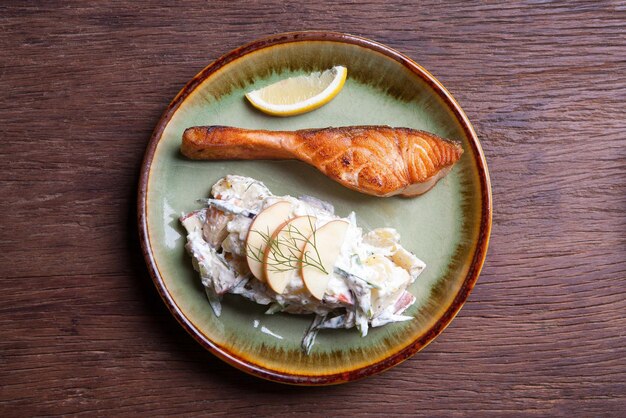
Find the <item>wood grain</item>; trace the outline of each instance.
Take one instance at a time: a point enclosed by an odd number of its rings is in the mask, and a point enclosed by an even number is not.
[[[144,0],[129,2],[6,2],[0,4],[0,131],[0,207],[2,211],[0,247],[0,416],[20,416],[61,414],[92,415],[152,414],[201,415],[420,416],[623,416],[626,406],[626,7],[624,1],[528,2],[314,2],[176,2],[174,7]],[[148,277],[137,246],[134,201],[140,163],[149,136],[161,112],[187,80],[212,60],[245,42],[273,33],[307,29],[344,31],[383,42],[417,60],[447,86],[463,106],[481,138],[491,173],[495,207],[492,240],[483,273],[469,300],[451,326],[422,353],[386,373],[346,386],[307,389],[266,383],[241,373],[208,354],[180,329],[161,303]]]

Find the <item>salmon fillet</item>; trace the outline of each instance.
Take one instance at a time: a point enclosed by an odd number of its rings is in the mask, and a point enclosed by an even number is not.
[[[463,154],[463,149],[459,143],[439,137],[433,134],[408,128],[393,128],[385,126],[358,126],[290,131],[251,130],[221,126],[202,126],[187,128],[183,135],[181,149],[182,154],[191,159],[207,160],[292,159],[300,160],[316,168],[332,179],[349,188],[367,194],[384,197],[395,195],[414,196],[424,193],[432,188],[438,180],[446,175]]]

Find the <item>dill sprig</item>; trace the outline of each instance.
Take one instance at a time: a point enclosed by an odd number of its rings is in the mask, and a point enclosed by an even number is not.
[[[256,248],[247,243],[246,250],[248,255],[253,259],[260,263],[264,263],[268,266],[268,270],[276,272],[284,272],[299,269],[301,264],[313,267],[319,270],[324,274],[328,274],[322,263],[318,248],[317,249],[316,231],[313,226],[311,218],[309,216],[309,224],[313,233],[309,236],[304,234],[301,230],[291,223],[288,225],[286,234],[279,234],[275,237],[271,236],[268,228],[266,232],[255,230],[251,231],[260,235],[262,239],[263,245]],[[314,251],[307,250],[301,255],[299,248],[304,248],[308,243]],[[270,248],[267,259],[264,259],[262,248]]]

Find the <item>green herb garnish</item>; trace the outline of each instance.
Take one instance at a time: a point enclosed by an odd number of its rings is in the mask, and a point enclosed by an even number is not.
[[[266,264],[269,270],[277,272],[282,272],[299,269],[301,265],[311,266],[319,270],[325,274],[329,273],[324,267],[317,247],[316,232],[309,216],[309,222],[313,233],[309,236],[305,235],[296,226],[289,224],[287,230],[287,234],[279,234],[273,239],[268,229],[266,233],[256,230],[251,231],[259,234],[262,238],[264,248],[270,248],[268,258],[264,261],[264,256],[261,246],[255,247],[247,244],[246,249],[247,255],[258,262]],[[300,259],[300,247],[304,248],[308,243],[315,252],[307,250]]]

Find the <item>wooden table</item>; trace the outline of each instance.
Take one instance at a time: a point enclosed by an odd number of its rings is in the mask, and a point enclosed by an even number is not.
[[[624,1],[554,2],[395,2],[311,2],[299,5],[287,2],[176,2],[167,7],[148,1],[93,3],[4,1],[0,8],[1,183],[0,294],[0,416],[78,414],[108,416],[124,414],[281,415],[344,416],[360,415],[415,416],[491,415],[624,416],[626,409],[626,8]],[[178,326],[156,294],[138,248],[134,203],[140,164],[150,133],[162,111],[188,79],[217,57],[255,38],[279,32],[310,29],[343,31],[380,41],[412,57],[442,81],[461,103],[481,138],[491,173],[494,200],[493,233],[482,277],[456,320],[434,343],[405,363],[381,375],[338,387],[298,388],[264,382],[233,369],[204,350]]]

